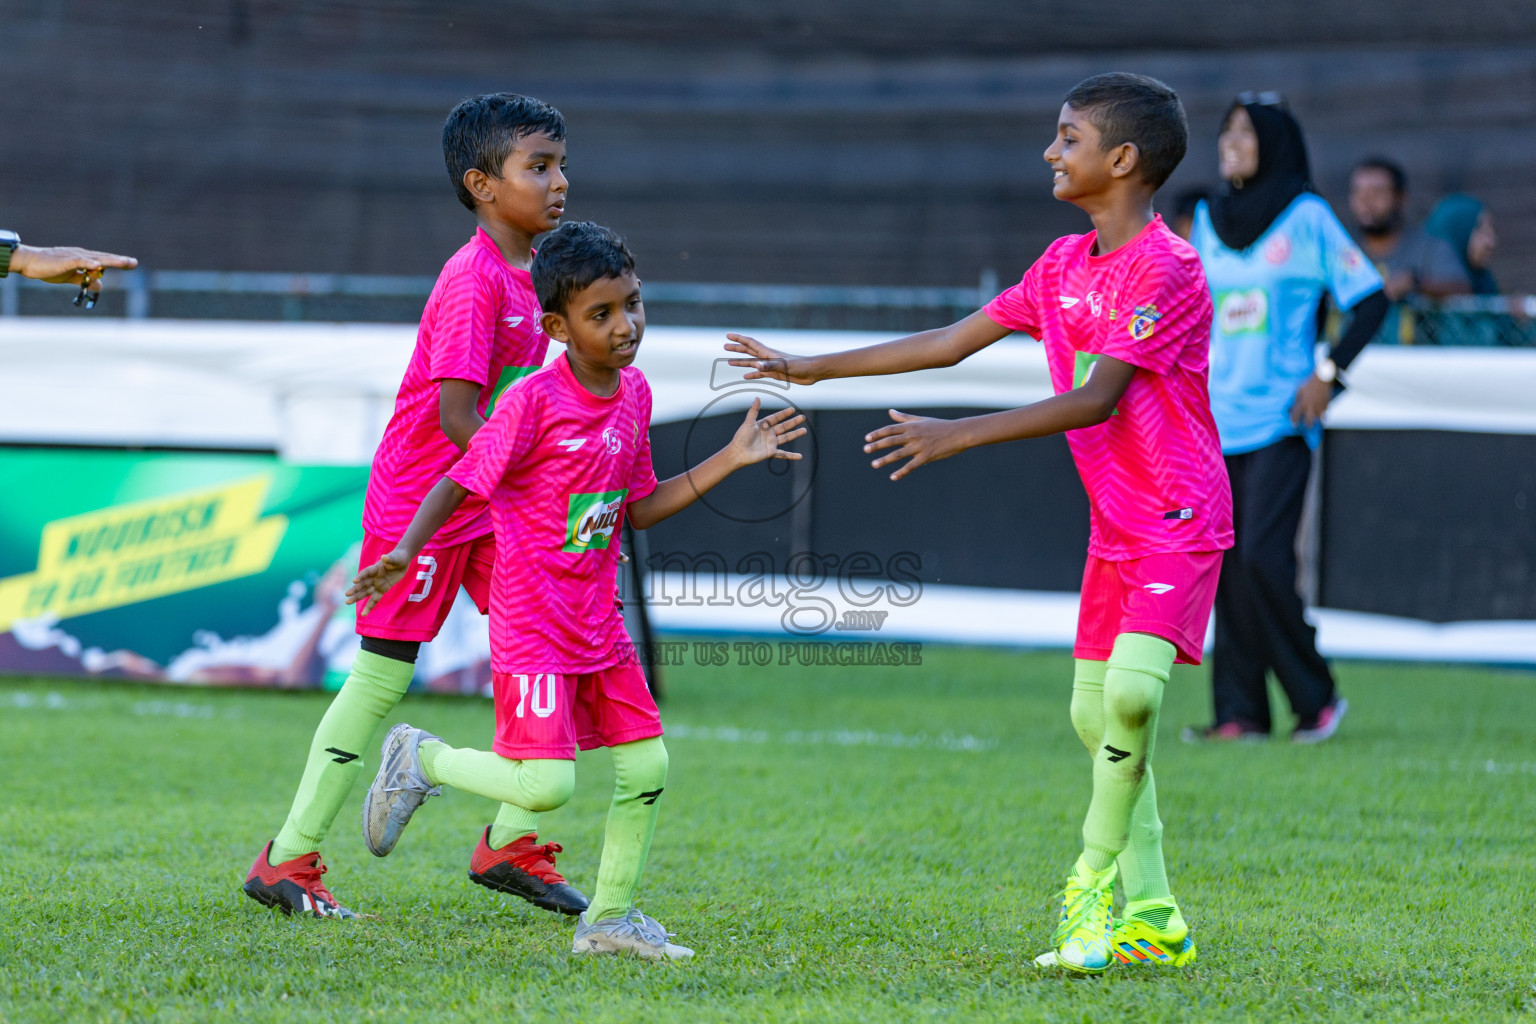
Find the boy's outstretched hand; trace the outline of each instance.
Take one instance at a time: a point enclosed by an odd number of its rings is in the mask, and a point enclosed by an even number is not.
[[[794,407],[789,407],[758,420],[761,399],[755,399],[728,446],[728,450],[737,466],[746,466],[772,458],[798,460],[803,457],[800,453],[783,450],[783,446],[807,433],[804,414],[798,414]]]
[[[730,366],[747,368],[753,371],[744,375],[744,380],[765,379],[774,379],[796,384],[810,385],[821,379],[809,374],[808,359],[779,352],[748,336],[731,333],[726,335],[730,342],[724,346],[727,351],[746,354],[747,358],[729,360]]]
[[[359,614],[366,614],[378,601],[384,593],[403,578],[410,564],[410,557],[406,552],[396,549],[383,556],[378,562],[361,570],[355,577],[346,595],[347,604],[364,603]]]
[[[864,452],[869,453],[888,448],[897,449],[872,461],[873,468],[880,468],[909,456],[911,460],[889,475],[891,480],[898,480],[919,466],[946,458],[965,450],[968,446],[961,441],[956,421],[910,415],[891,408],[889,414],[895,423],[868,433],[865,438]]]

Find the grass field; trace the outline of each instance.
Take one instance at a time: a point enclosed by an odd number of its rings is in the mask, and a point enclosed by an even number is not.
[[[1177,742],[1178,725],[1207,717],[1204,671],[1177,669],[1165,706],[1156,760],[1172,880],[1201,945],[1198,965],[1181,973],[1126,969],[1088,983],[1040,975],[1029,963],[1048,937],[1051,900],[1075,854],[1090,765],[1066,718],[1071,663],[1065,655],[928,647],[921,668],[673,668],[669,677],[672,771],[641,905],[699,951],[691,964],[571,960],[569,923],[467,883],[467,856],[492,805],[455,792],[423,809],[390,859],[369,857],[356,832],[360,785],[326,849],[331,887],[348,905],[380,915],[361,923],[282,919],[237,889],[259,846],[279,827],[325,695],[188,690],[21,679],[0,682],[6,800],[0,804],[0,1020],[778,1021],[1040,1020],[1057,1022],[1515,1020],[1535,1013],[1530,896],[1536,677],[1521,673],[1424,666],[1341,666],[1342,684],[1356,708],[1331,744],[1193,748]],[[564,843],[561,870],[591,892],[611,774],[606,753],[582,758],[576,799],[545,819],[543,837]],[[398,716],[464,744],[488,744],[489,702],[412,697]]]

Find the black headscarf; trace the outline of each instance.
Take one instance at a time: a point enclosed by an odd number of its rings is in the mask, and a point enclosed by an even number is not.
[[[1223,244],[1232,250],[1241,251],[1251,247],[1298,195],[1312,190],[1309,162],[1299,122],[1282,106],[1256,103],[1233,104],[1244,108],[1252,122],[1258,141],[1258,170],[1238,187],[1231,182],[1224,182],[1209,202],[1213,229]]]

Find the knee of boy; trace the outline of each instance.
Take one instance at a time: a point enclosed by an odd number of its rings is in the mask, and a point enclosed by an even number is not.
[[[1104,693],[1104,706],[1107,715],[1112,717],[1121,727],[1132,730],[1139,730],[1145,726],[1159,706],[1163,685],[1158,679],[1142,672],[1124,672],[1112,673]]]
[[[399,703],[405,691],[396,691],[373,680],[352,676],[345,681],[336,698],[369,715],[381,719],[389,714]]]
[[[625,793],[655,793],[665,786],[669,764],[669,757],[666,747],[659,736],[614,748],[616,779],[616,788]]]
[[[652,789],[665,785],[669,768],[669,753],[659,737],[654,740],[654,749],[650,751],[644,767],[647,778],[643,780],[646,784],[643,788]]]
[[[1075,730],[1080,739],[1092,754],[1096,751],[1101,741],[1104,723],[1104,702],[1102,689],[1083,690],[1075,688],[1070,707],[1070,717]]]
[[[525,780],[526,794],[529,804],[528,809],[540,812],[555,810],[567,803],[575,793],[575,762],[571,760],[546,760],[535,762],[525,762],[525,769],[528,773]]]

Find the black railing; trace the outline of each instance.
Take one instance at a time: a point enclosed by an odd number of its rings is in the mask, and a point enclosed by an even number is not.
[[[133,319],[155,318],[415,323],[436,279],[414,276],[153,270],[112,273],[96,313]],[[646,282],[646,307],[653,323],[680,326],[739,325],[744,328],[862,329],[889,331],[922,330],[956,321],[979,308],[999,291],[997,274],[986,271],[976,287],[929,287],[735,284],[684,282]],[[1518,296],[1461,296],[1434,303],[1416,300],[1405,305],[1399,337],[1407,344],[1536,347],[1536,295]],[[0,317],[72,314],[69,290],[13,276],[0,279]]]

